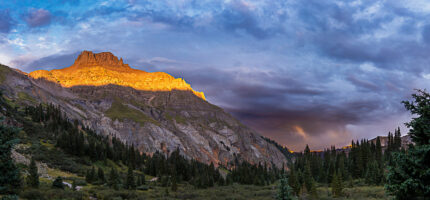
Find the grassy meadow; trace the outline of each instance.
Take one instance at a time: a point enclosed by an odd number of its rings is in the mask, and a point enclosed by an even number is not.
[[[167,200],[178,199],[215,200],[271,200],[275,199],[278,185],[274,184],[267,186],[260,186],[235,184],[228,186],[217,186],[205,189],[196,189],[192,186],[186,183],[178,184],[178,189],[175,193],[170,187],[162,187],[156,182],[149,183],[137,190],[127,190],[123,189],[115,190],[110,188],[105,185],[97,185],[87,184],[84,178],[65,173],[64,181],[70,183],[75,179],[78,186],[82,187],[78,191],[74,191],[70,188],[66,186],[64,190],[51,188],[52,180],[45,179],[41,178],[41,184],[39,189],[24,188],[20,195],[20,199],[97,199],[110,200],[133,199],[163,199]],[[322,186],[317,187],[318,196],[315,198],[304,193],[296,199],[321,199],[325,200],[334,199],[377,200],[387,200],[392,198],[386,195],[383,186],[355,186],[351,188],[346,188],[343,190],[344,196],[337,198],[332,197],[330,187]],[[48,173],[53,176],[61,174],[58,170],[50,170]],[[153,177],[147,176],[147,180]]]

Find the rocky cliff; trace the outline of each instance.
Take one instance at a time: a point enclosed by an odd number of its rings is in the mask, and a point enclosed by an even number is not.
[[[61,106],[71,119],[76,119],[95,130],[100,134],[116,136],[123,141],[133,145],[143,152],[150,154],[160,150],[166,154],[178,148],[183,155],[206,163],[229,166],[235,158],[253,163],[263,162],[273,163],[279,167],[286,162],[285,156],[274,146],[266,141],[257,133],[244,125],[220,108],[205,101],[203,93],[194,91],[184,80],[175,78],[163,72],[150,73],[134,69],[125,64],[111,53],[103,53],[95,54],[84,50],[71,67],[50,71],[40,70],[27,74],[2,66],[0,70],[0,88],[8,99],[17,104],[25,104],[52,103]]]

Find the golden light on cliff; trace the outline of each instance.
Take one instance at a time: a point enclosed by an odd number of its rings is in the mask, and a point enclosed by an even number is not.
[[[128,64],[124,64],[122,58],[120,60],[111,53],[106,52],[95,54],[89,51],[83,51],[72,66],[62,69],[57,69],[49,71],[45,70],[39,70],[29,73],[29,76],[35,79],[39,79],[42,78],[59,84],[64,87],[83,86],[99,86],[111,84],[130,87],[140,90],[151,91],[169,91],[176,90],[191,91],[197,96],[205,100],[204,92],[198,92],[193,90],[190,85],[181,78],[176,78],[164,72],[152,72],[152,73],[130,68]]]

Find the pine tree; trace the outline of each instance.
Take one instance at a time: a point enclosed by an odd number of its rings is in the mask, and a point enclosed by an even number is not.
[[[39,180],[38,169],[36,163],[32,157],[29,167],[29,170],[28,183],[30,187],[37,188],[39,187]]]
[[[381,164],[382,164],[382,148],[381,143],[379,135],[376,140],[376,150],[375,148],[376,153],[375,157],[378,163]]]
[[[218,179],[217,184],[219,186],[224,186],[225,185],[225,181],[223,177],[221,175]]]
[[[109,175],[109,181],[108,183],[109,187],[114,188],[116,190],[120,189],[119,188],[119,184],[120,184],[118,172],[112,167]]]
[[[75,178],[74,180],[73,178],[72,185],[72,190],[74,191],[78,190],[75,188],[77,187],[76,182]]]
[[[343,184],[343,179],[341,175],[341,174],[337,176],[338,181],[336,182],[338,182],[337,191],[338,196],[342,196],[343,194],[343,187],[344,189]]]
[[[97,180],[97,176],[96,171],[94,166],[93,166],[90,172],[90,177],[92,178],[91,181],[92,182],[98,181]]]
[[[393,146],[394,146],[394,150],[396,151],[400,150],[401,146],[401,134],[399,126],[397,130],[395,130]]]
[[[136,187],[143,185],[142,182],[141,176],[137,176]]]
[[[377,184],[378,184],[377,175],[377,169],[378,167],[376,162],[371,162],[370,164],[369,162],[367,169],[366,168],[365,182],[370,185]]]
[[[311,187],[310,193],[312,198],[315,199],[319,198],[318,197],[317,189],[315,181],[313,181]]]
[[[354,185],[353,179],[351,175],[349,175],[347,181],[348,179],[348,187],[352,188]]]
[[[171,190],[175,192],[177,191],[177,182],[176,177],[173,177],[172,180]]]
[[[305,166],[304,179],[304,183],[307,190],[307,191],[311,191],[313,182],[315,181],[313,180],[310,168],[310,164],[308,163],[307,162]]]
[[[388,135],[387,150],[387,152],[391,152],[391,151],[393,147],[392,148],[393,144],[393,140],[392,137],[393,139],[391,132],[389,132]]]
[[[430,94],[425,91],[418,90],[417,93],[412,95],[413,99],[411,102],[405,101],[402,102],[411,113],[411,114],[419,116],[413,118],[406,126],[411,129],[408,132],[416,146],[410,146],[407,152],[398,152],[393,154],[393,162],[390,162],[388,170],[386,187],[387,191],[398,199],[427,199],[430,195],[430,179],[429,175],[430,151]]]
[[[284,174],[283,177],[279,180],[278,191],[276,198],[278,200],[291,200],[292,198],[291,189],[288,184],[288,178],[284,177],[286,176]]]
[[[106,181],[104,174],[104,173],[103,169],[99,167],[98,170],[97,175],[98,173],[98,180],[103,183],[107,182]]]
[[[96,172],[94,166],[93,166],[91,170],[87,170],[86,175],[86,182],[91,183],[95,182],[97,179]]]
[[[136,188],[134,175],[131,165],[128,169],[127,177],[126,180],[125,189],[134,189]]]
[[[308,193],[308,189],[307,191],[306,187],[304,183],[301,187],[300,194],[300,196],[303,196],[307,194]]]
[[[92,177],[90,177],[90,170],[87,170],[85,176],[85,181],[88,183],[90,183],[92,179]]]
[[[0,194],[9,193],[15,193],[16,189],[20,188],[21,184],[20,173],[19,169],[16,167],[11,158],[11,153],[12,147],[19,141],[16,138],[18,131],[16,128],[8,127],[1,125],[1,119],[0,122],[0,172],[1,170],[0,177]]]
[[[140,175],[141,179],[141,183],[142,185],[146,184],[145,173],[144,175],[143,171],[141,177]]]
[[[165,196],[169,197],[167,196],[169,196],[169,191],[167,187],[165,187]]]
[[[337,180],[338,180],[336,172],[335,172],[332,177],[331,187],[332,189],[332,195],[335,196],[336,194],[337,189],[338,185]]]
[[[230,173],[228,175],[227,173],[226,180],[226,185],[232,185],[233,183],[233,179]]]
[[[299,195],[300,191],[300,183],[298,181],[297,174],[295,172],[294,168],[292,167],[290,171],[288,182],[290,187],[292,188],[294,193],[296,196]]]
[[[64,189],[64,186],[62,177],[58,176],[54,181],[52,185],[53,188]]]
[[[304,152],[305,158],[308,159],[309,159],[311,152],[310,154],[310,149],[308,145],[306,145]]]
[[[430,144],[430,134],[429,129],[430,129],[429,125],[430,117],[430,94],[425,91],[418,90],[418,94],[413,94],[414,101],[410,102],[406,101],[402,102],[405,106],[407,110],[411,111],[411,113],[419,116],[418,118],[414,118],[410,123],[406,123],[406,127],[411,128],[409,131],[409,135],[411,136],[413,142],[417,145],[426,145]]]
[[[333,175],[332,182],[332,193],[334,197],[338,197],[342,196],[342,192],[343,188],[342,185],[342,181],[341,177],[338,172],[337,174],[336,171]]]

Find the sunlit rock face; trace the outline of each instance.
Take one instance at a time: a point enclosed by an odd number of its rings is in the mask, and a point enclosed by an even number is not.
[[[164,72],[155,72],[151,73],[131,68],[128,64],[124,64],[122,58],[120,60],[110,52],[95,53],[88,51],[83,51],[77,58],[72,66],[62,69],[55,69],[50,71],[44,70],[39,70],[29,73],[29,76],[35,79],[44,79],[55,82],[64,87],[83,86],[99,86],[112,84],[131,87],[135,89],[149,91],[168,91],[177,90],[192,91],[197,96],[203,99],[205,99],[203,92],[198,92],[193,90],[190,85],[181,78],[176,78]]]

